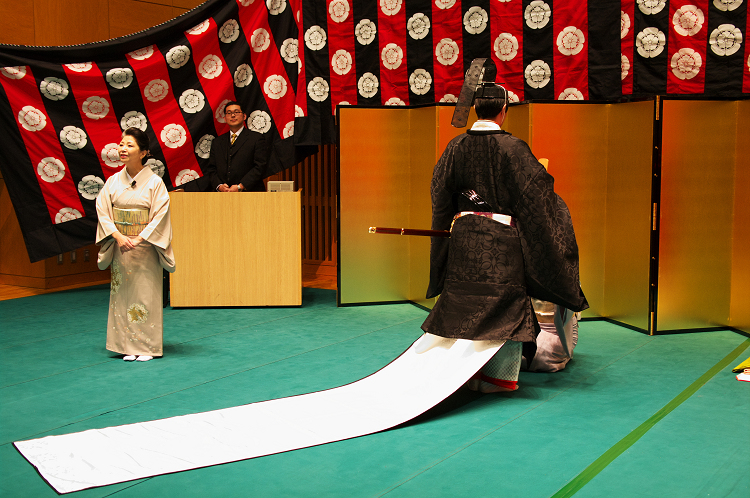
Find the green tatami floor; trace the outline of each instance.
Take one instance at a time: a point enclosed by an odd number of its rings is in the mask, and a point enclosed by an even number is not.
[[[77,497],[464,497],[750,497],[750,383],[738,382],[730,368],[750,355],[750,340],[732,331],[710,332],[651,337],[605,322],[582,322],[576,356],[566,370],[554,374],[522,373],[518,392],[485,396],[462,389],[416,421],[386,432],[297,451],[71,493]],[[336,387],[371,374],[395,358],[419,337],[426,312],[408,304],[336,308],[334,291],[304,289],[302,308],[208,309],[165,309],[165,357],[145,363],[127,363],[104,349],[109,288],[102,286],[0,302],[0,497],[47,497],[58,496],[11,444],[16,441],[205,411]]]

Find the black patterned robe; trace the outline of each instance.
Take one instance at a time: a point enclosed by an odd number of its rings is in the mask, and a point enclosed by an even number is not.
[[[473,189],[495,212],[513,216],[517,226],[511,227],[488,218],[469,215],[455,220],[450,239],[432,237],[430,280],[427,297],[440,296],[434,308],[422,326],[422,330],[439,336],[475,340],[506,340],[534,342],[539,328],[529,296],[556,303],[576,312],[589,307],[579,283],[578,250],[568,207],[553,189],[554,179],[536,159],[525,142],[501,130],[480,131],[470,130],[449,142],[434,170],[431,188],[433,213],[432,230],[449,230],[455,214],[462,211],[482,211],[460,192]]]

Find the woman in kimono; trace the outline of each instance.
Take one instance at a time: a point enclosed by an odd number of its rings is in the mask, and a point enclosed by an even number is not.
[[[162,268],[170,272],[176,270],[171,244],[172,232],[169,208],[169,196],[162,179],[142,164],[148,153],[148,137],[141,129],[128,128],[123,134],[118,148],[120,159],[126,166],[107,180],[96,201],[98,220],[96,243],[101,246],[98,258],[98,267],[103,270],[111,265],[111,287],[106,346],[108,350],[124,355],[124,361],[146,361],[163,354],[162,328],[163,276]]]
[[[471,129],[455,138],[448,144],[434,170],[431,186],[433,230],[451,230],[451,238],[432,237],[430,283],[426,297],[440,297],[421,328],[439,343],[445,344],[456,339],[467,339],[488,345],[504,344],[497,354],[469,383],[469,388],[483,392],[516,391],[524,342],[532,347],[540,330],[530,297],[552,302],[576,312],[589,307],[579,285],[578,251],[570,215],[566,205],[554,191],[554,180],[534,156],[526,143],[501,129],[506,113],[506,98],[477,98],[474,106],[478,119]]]

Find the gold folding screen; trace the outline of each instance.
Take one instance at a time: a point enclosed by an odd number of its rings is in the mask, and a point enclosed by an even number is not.
[[[747,227],[750,222],[748,210],[738,192],[750,192],[748,102],[708,102],[664,101],[663,110],[658,100],[615,104],[555,103],[522,104],[511,108],[504,129],[527,141],[537,157],[549,158],[549,171],[556,178],[555,188],[570,207],[579,245],[582,286],[592,306],[585,316],[605,317],[652,334],[667,330],[730,326],[747,331],[750,288]],[[415,109],[380,109],[342,108],[340,115],[340,226],[339,299],[342,304],[410,300],[429,307],[433,304],[423,299],[429,275],[429,238],[367,234],[368,226],[428,228],[430,220],[429,185],[432,169],[448,141],[463,131],[450,126],[452,106]],[[663,202],[660,227],[658,201],[660,192]],[[699,219],[710,220],[711,228],[700,227]],[[711,204],[700,218],[704,203]],[[708,125],[713,130],[701,137]],[[664,133],[663,148],[658,134]]]

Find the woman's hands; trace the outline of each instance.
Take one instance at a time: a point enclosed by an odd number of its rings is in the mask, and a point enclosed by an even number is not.
[[[131,250],[138,246],[144,239],[139,235],[132,238],[125,236],[119,232],[114,232],[112,235],[116,241],[121,251],[122,252],[126,252]]]

